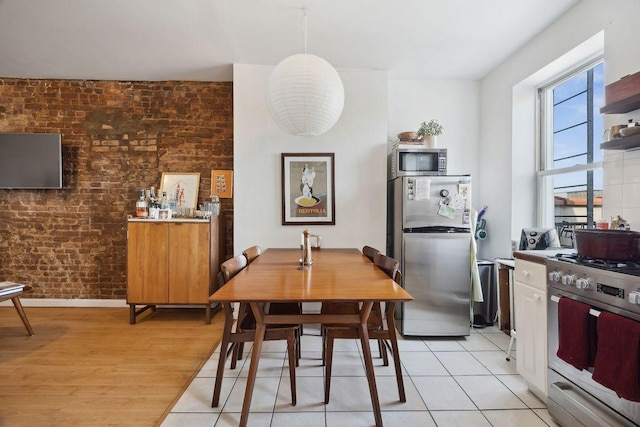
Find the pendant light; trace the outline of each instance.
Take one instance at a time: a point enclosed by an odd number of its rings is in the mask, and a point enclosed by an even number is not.
[[[338,120],[342,112],[344,104],[344,88],[338,72],[325,59],[307,53],[307,18],[306,9],[303,9],[304,53],[290,56],[281,61],[274,69],[269,79],[267,91],[267,99],[270,112],[275,122],[289,134],[300,136],[318,136],[330,130]]]

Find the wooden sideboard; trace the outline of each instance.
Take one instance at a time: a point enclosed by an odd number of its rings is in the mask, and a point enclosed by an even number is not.
[[[217,276],[220,264],[223,260],[225,242],[223,220],[222,216],[214,216],[209,219],[179,219],[163,220],[129,219],[127,226],[127,302],[130,306],[130,323],[135,325],[137,316],[150,308],[155,310],[158,305],[201,305],[205,307],[206,323],[211,323],[212,307],[208,300],[209,296],[218,289]],[[136,309],[137,304],[145,307]]]

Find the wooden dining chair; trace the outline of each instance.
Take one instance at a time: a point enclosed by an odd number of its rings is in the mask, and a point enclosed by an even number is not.
[[[359,312],[359,305],[355,303],[332,303],[328,304],[324,303],[321,310],[322,313],[341,314],[347,313],[352,314]],[[374,306],[370,315],[369,327],[379,327],[382,322],[382,314],[380,309],[381,305],[377,302]],[[363,255],[373,262],[375,257],[381,251],[368,245],[364,245],[362,251]],[[322,344],[322,360],[324,365],[325,361],[326,339],[326,325],[322,325],[321,330]],[[380,356],[383,360],[384,366],[388,366],[388,359],[384,345],[381,339],[378,343],[378,345]]]
[[[382,347],[385,354],[388,346],[393,356],[399,395],[399,400],[404,403],[406,399],[397,342],[395,339],[395,333],[391,334],[389,328],[384,325],[380,305],[375,309],[375,304],[369,317],[368,328],[369,338],[378,340]],[[359,335],[357,327],[353,326],[334,326],[330,325],[326,327],[326,345],[325,356],[326,360],[325,379],[325,404],[329,403],[332,363],[334,340],[339,338],[352,339],[358,339]],[[402,280],[402,275],[399,270],[399,261],[379,253],[374,256],[374,264],[397,283],[400,284]],[[388,340],[393,340],[396,342],[387,343]],[[392,319],[391,324],[395,326]]]
[[[365,245],[362,250],[363,254],[371,261],[374,262],[375,256],[381,252],[377,249],[367,245]],[[378,345],[380,356],[383,360],[384,366],[388,366],[388,359],[386,351],[383,340],[378,340]],[[381,305],[378,303],[376,303],[373,308],[373,314],[378,317],[379,322],[382,323],[382,316]]]
[[[217,407],[219,403],[225,363],[230,354],[233,354],[231,361],[231,369],[235,369],[237,359],[236,355],[238,346],[246,342],[253,342],[255,335],[255,329],[256,325],[254,316],[248,305],[241,303],[235,332],[231,330],[234,322],[232,303],[222,303],[225,314],[225,322],[212,401],[212,407]],[[289,363],[289,372],[291,391],[291,405],[296,406],[296,387],[295,368],[297,363],[296,340],[297,325],[269,325],[265,332],[264,341],[281,340],[286,340]],[[247,266],[247,258],[243,255],[239,255],[222,263],[219,280],[223,281],[221,287]]]
[[[271,303],[269,307],[269,314],[300,314],[302,311],[302,303]],[[247,264],[250,264],[262,254],[261,246],[255,245],[244,250],[242,253],[247,260]],[[296,334],[296,347],[297,353],[296,366],[298,366],[298,362],[301,355],[301,348],[300,343],[303,332],[303,326],[299,324]],[[241,360],[243,356],[243,350],[244,346],[241,342],[234,350],[234,358],[237,360]],[[249,314],[253,320],[249,320],[249,322],[255,322],[252,316],[252,311],[245,306],[245,310],[241,310],[241,311]]]
[[[262,250],[261,247],[256,245],[246,249],[246,250],[241,253],[246,257],[248,265],[249,264],[251,264],[256,258],[262,254]]]
[[[369,260],[373,262],[376,254],[380,253],[380,251],[370,246],[365,245],[362,250],[362,252]]]

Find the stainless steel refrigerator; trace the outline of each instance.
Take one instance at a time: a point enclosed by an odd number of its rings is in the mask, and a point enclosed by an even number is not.
[[[425,176],[401,177],[388,181],[387,254],[400,261],[404,287],[415,300],[397,305],[396,316],[400,331],[404,336],[464,336],[470,334],[470,300],[471,292],[470,241],[471,177],[467,175],[445,176]]]

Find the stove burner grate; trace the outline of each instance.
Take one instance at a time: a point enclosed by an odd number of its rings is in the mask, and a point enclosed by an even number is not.
[[[557,254],[554,258],[577,265],[615,272],[629,275],[640,276],[640,261],[632,261],[622,262],[588,257],[577,254]]]

